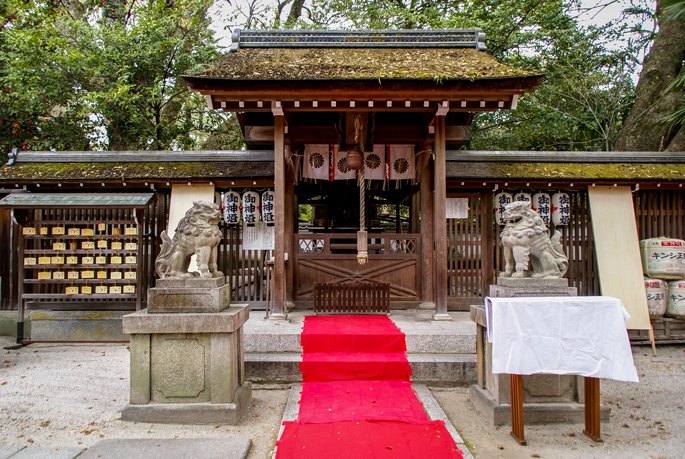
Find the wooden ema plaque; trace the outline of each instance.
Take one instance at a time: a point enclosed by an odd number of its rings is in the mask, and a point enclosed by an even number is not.
[[[81,248],[87,250],[91,250],[95,248],[95,243],[92,241],[85,241],[81,243]]]
[[[65,288],[65,294],[78,294],[79,292],[79,288],[74,286],[70,286]]]
[[[32,227],[24,227],[22,230],[22,234],[25,235],[35,235],[36,233],[36,229]]]
[[[105,256],[99,256],[95,258],[95,264],[107,264],[107,257]]]
[[[137,243],[126,243],[125,246],[125,250],[137,250]]]
[[[82,257],[82,264],[87,265],[93,264],[94,262],[94,257],[88,256],[86,257]]]
[[[42,235],[47,235],[48,233],[48,228],[46,227],[41,227],[39,231],[39,234]]]
[[[38,275],[38,279],[41,280],[47,280],[52,279],[52,274],[53,273],[45,271],[47,272],[39,272]]]
[[[97,228],[98,232],[101,232],[106,230],[106,224],[104,223],[98,223]]]
[[[127,285],[123,287],[123,293],[126,293],[131,294],[135,293],[135,286],[131,285]]]
[[[67,256],[66,263],[69,264],[78,264],[78,257],[74,256],[69,256],[68,258]]]
[[[52,249],[56,251],[66,250],[66,244],[61,242],[57,242],[52,244]]]
[[[56,257],[51,257],[51,264],[64,264],[64,257],[62,256],[54,256]]]
[[[37,258],[33,257],[28,257],[24,258],[24,265],[27,266],[33,266],[37,264]]]
[[[112,242],[111,247],[111,249],[116,250],[121,250],[122,248],[122,243],[120,242]]]
[[[91,279],[95,277],[95,272],[93,271],[88,270],[86,271],[82,271],[81,274],[81,278],[84,279]]]
[[[108,292],[108,288],[105,286],[96,286],[95,291],[96,294],[107,294]]]
[[[97,248],[100,249],[107,249],[108,247],[107,241],[105,240],[98,240],[97,243]]]
[[[125,264],[136,264],[137,262],[137,257],[135,256],[128,256],[126,257],[125,258]]]
[[[121,294],[122,292],[122,287],[120,286],[113,286],[109,287],[109,293],[112,294]]]
[[[52,274],[52,279],[65,279],[65,272],[55,271]]]
[[[54,235],[64,235],[65,233],[65,228],[63,227],[53,227],[51,231],[51,234]]]
[[[98,271],[97,274],[97,279],[107,279],[107,272],[105,271]]]
[[[122,257],[120,256],[112,256],[110,259],[110,264],[122,264]]]
[[[121,229],[119,228],[112,228],[112,230],[111,234],[114,235],[121,235]]]
[[[77,271],[72,271],[67,273],[67,278],[70,279],[79,279],[79,272]]]
[[[135,227],[129,227],[125,229],[125,235],[137,235],[137,228]]]
[[[88,286],[85,286],[81,287],[81,293],[84,294],[91,294],[92,292],[92,287]]]
[[[114,271],[110,273],[110,279],[114,279],[118,280],[122,279],[122,273],[117,271]]]
[[[124,272],[124,279],[136,279],[136,272],[134,271]]]
[[[38,264],[41,265],[47,265],[51,264],[51,257],[47,257],[45,256],[43,257],[39,257],[38,260]]]
[[[70,236],[77,236],[81,235],[81,231],[80,228],[69,228],[67,234]]]
[[[85,229],[81,229],[81,235],[84,236],[94,236],[94,232],[92,228],[83,228]]]

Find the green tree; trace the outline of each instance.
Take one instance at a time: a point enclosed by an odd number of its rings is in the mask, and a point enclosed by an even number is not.
[[[204,97],[188,91],[181,77],[216,61],[219,56],[209,25],[208,9],[212,0],[72,0],[68,2],[43,3],[30,0],[9,0],[3,16],[7,22],[0,32],[0,85],[5,103],[0,114],[0,142],[5,153],[12,147],[36,149],[99,149],[122,150],[147,149],[190,149],[202,147],[204,142],[231,135],[235,128],[228,115],[207,108]]]

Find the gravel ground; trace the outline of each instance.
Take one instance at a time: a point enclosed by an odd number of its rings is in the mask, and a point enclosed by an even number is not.
[[[102,438],[222,438],[236,436],[252,438],[253,444],[249,459],[266,459],[272,451],[287,399],[289,388],[282,386],[257,386],[253,392],[252,406],[238,426],[197,426],[130,423],[120,421],[120,411],[128,402],[129,353],[125,344],[33,344],[15,351],[1,350],[0,357],[0,443],[33,446],[89,447]],[[685,346],[663,346],[658,348],[658,357],[653,358],[648,347],[634,347],[634,359],[642,380],[640,384],[605,381],[601,382],[601,401],[611,407],[611,422],[602,424],[603,444],[595,444],[582,434],[583,425],[551,425],[526,428],[527,447],[520,447],[509,435],[508,425],[498,429],[487,425],[484,417],[473,408],[466,388],[435,388],[432,393],[478,459],[503,458],[609,458],[685,458]],[[0,337],[0,346],[14,343],[11,337]]]
[[[503,426],[498,429],[487,424],[484,416],[474,409],[467,388],[443,389],[434,388],[432,392],[477,459],[521,459],[530,457],[576,459],[605,458],[609,457],[638,459],[642,458],[677,459],[685,457],[685,346],[661,346],[657,348],[657,358],[652,357],[651,348],[635,346],[633,350],[634,360],[641,380],[639,384],[605,380],[600,383],[601,403],[609,406],[611,410],[610,423],[601,423],[601,430],[604,443],[596,444],[583,434],[584,424],[534,426],[526,427],[525,434],[529,446],[521,447],[509,436],[510,426]]]
[[[252,406],[237,426],[200,426],[133,423],[120,421],[120,411],[129,401],[129,355],[126,344],[33,344],[15,351],[0,350],[0,444],[37,446],[89,447],[101,439],[126,438],[202,438],[249,437],[253,443],[249,459],[267,458],[272,451],[287,399],[288,387],[280,386],[273,388],[257,387],[252,393]],[[13,338],[0,337],[1,346],[13,345]]]

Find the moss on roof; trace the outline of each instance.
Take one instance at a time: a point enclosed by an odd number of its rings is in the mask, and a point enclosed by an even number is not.
[[[119,179],[123,180],[138,179],[216,178],[263,177],[274,176],[274,162],[217,162],[159,163],[27,163],[10,166],[5,166],[0,169],[0,181],[75,180],[88,180]]]
[[[511,68],[499,62],[489,54],[473,49],[390,48],[350,49],[327,48],[287,49],[273,48],[275,49],[243,49],[223,55],[216,66],[193,76],[200,77],[257,80],[287,80],[292,79],[307,80],[352,79],[422,79],[440,81],[444,79],[482,79],[531,76],[536,74]]]
[[[685,179],[685,164],[658,164],[636,163],[630,164],[608,163],[506,163],[484,162],[448,162],[446,170],[448,178],[517,179],[559,179],[566,180],[570,179],[579,180],[583,179],[632,180],[652,180],[681,181]]]

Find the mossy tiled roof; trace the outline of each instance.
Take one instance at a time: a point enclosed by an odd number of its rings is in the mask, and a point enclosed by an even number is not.
[[[513,180],[517,179],[572,180],[650,180],[681,181],[685,180],[685,164],[681,163],[670,164],[666,163],[550,163],[534,162],[522,163],[484,162],[447,162],[446,173],[448,178],[468,178]]]
[[[250,80],[300,80],[411,79],[440,81],[452,79],[491,79],[532,76],[537,74],[505,66],[487,53],[473,49],[417,48],[371,48],[365,49],[311,48],[299,49],[275,48],[271,49],[243,49],[223,55],[215,67],[193,75],[199,77]]]
[[[274,162],[183,162],[165,163],[156,162],[154,163],[24,163],[0,168],[0,181],[21,181],[80,180],[85,181],[90,180],[121,179],[122,181],[136,179],[156,179],[217,178],[265,177],[274,176]]]

